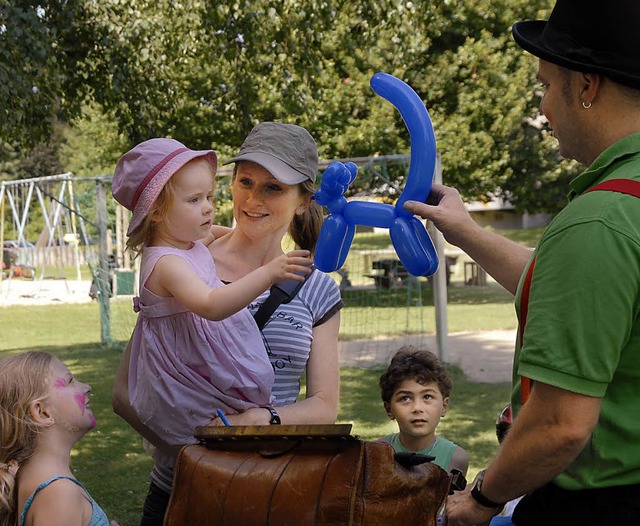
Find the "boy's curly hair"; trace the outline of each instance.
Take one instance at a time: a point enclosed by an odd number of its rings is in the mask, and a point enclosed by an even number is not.
[[[435,381],[444,399],[449,397],[453,386],[451,376],[433,352],[411,346],[403,346],[396,353],[392,359],[389,366],[381,376],[379,382],[383,402],[390,403],[392,395],[403,381],[413,379],[422,385]]]

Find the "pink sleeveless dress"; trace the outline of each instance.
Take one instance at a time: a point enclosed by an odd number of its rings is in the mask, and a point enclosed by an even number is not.
[[[249,408],[270,403],[274,374],[260,333],[249,310],[245,309],[221,321],[210,321],[191,312],[174,298],[162,298],[147,290],[144,285],[159,259],[172,253],[189,261],[200,278],[212,288],[224,287],[217,275],[214,262],[207,248],[197,241],[189,251],[165,247],[144,247],[141,264],[139,308],[140,313],[132,342],[129,378],[129,395],[131,403],[142,422],[170,444],[194,443],[193,433],[196,426],[207,425],[214,416],[218,407],[227,413],[241,412]]]

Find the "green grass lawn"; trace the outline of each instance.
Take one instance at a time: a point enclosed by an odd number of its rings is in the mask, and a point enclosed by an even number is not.
[[[98,345],[77,344],[70,345],[38,346],[42,350],[49,351],[62,359],[79,379],[92,385],[94,396],[91,404],[98,423],[97,427],[82,439],[73,450],[72,465],[74,472],[112,519],[118,520],[121,526],[134,526],[138,524],[142,505],[145,497],[152,460],[144,453],[139,436],[122,420],[112,412],[110,399],[112,386],[121,355],[121,349],[104,349]],[[497,445],[493,424],[497,415],[508,400],[509,388],[507,384],[478,384],[467,381],[461,373],[454,368],[454,389],[449,412],[438,429],[441,434],[455,441],[468,451],[470,458],[469,479],[482,468],[495,452]],[[366,440],[374,440],[396,430],[396,425],[387,418],[381,403],[377,383],[382,370],[378,368],[361,369],[347,368],[341,371],[341,399],[338,423],[353,423],[353,433]],[[0,350],[0,358],[19,351]]]
[[[365,290],[343,291],[345,307],[341,312],[340,340],[347,340],[371,338],[374,326],[376,334],[388,337],[435,332],[435,309],[432,289],[426,280],[422,283],[420,304],[413,302],[407,308],[407,300],[402,297],[405,291],[383,290],[379,289]],[[517,325],[512,295],[493,281],[482,287],[471,287],[458,283],[453,283],[448,287],[447,312],[449,332],[488,330],[508,330],[515,329]]]
[[[99,425],[77,445],[73,453],[72,466],[77,476],[112,518],[118,520],[122,526],[136,526],[138,522],[152,464],[151,459],[144,453],[139,436],[123,421],[112,412],[110,398],[115,375],[122,352],[122,340],[110,349],[99,346],[98,306],[94,304],[0,308],[0,326],[2,330],[0,341],[0,357],[27,349],[42,349],[59,356],[79,379],[92,385],[94,395],[92,405]],[[450,411],[440,425],[439,432],[464,447],[470,455],[469,479],[495,454],[497,444],[493,425],[497,415],[509,399],[509,386],[505,384],[482,384],[469,382],[455,367],[452,371],[455,381]],[[341,371],[341,396],[338,423],[353,423],[353,433],[367,440],[375,440],[395,430],[395,424],[388,420],[381,403],[377,384],[381,368],[346,368]],[[461,299],[459,307],[473,309],[473,305],[466,305]],[[487,305],[477,305],[475,309],[486,309]]]

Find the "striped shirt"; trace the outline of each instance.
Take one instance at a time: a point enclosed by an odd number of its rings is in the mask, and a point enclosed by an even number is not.
[[[276,400],[274,405],[282,406],[294,403],[300,391],[300,379],[305,369],[309,356],[313,339],[313,328],[325,322],[343,307],[338,285],[330,276],[316,269],[303,285],[291,302],[281,304],[266,323],[262,331],[265,346],[275,373],[275,381],[272,393]],[[270,294],[268,289],[247,307],[254,314]]]

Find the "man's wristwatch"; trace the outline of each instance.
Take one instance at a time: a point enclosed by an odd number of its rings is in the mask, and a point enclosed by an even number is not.
[[[482,485],[484,479],[485,471],[483,470],[478,473],[474,486],[471,490],[471,495],[474,500],[479,504],[484,507],[492,509],[497,510],[496,513],[499,513],[504,507],[504,503],[498,503],[491,500],[481,493]]]
[[[270,425],[277,425],[281,424],[281,420],[279,415],[275,409],[271,406],[260,406],[265,409],[266,409],[270,412],[271,416],[269,422]]]

